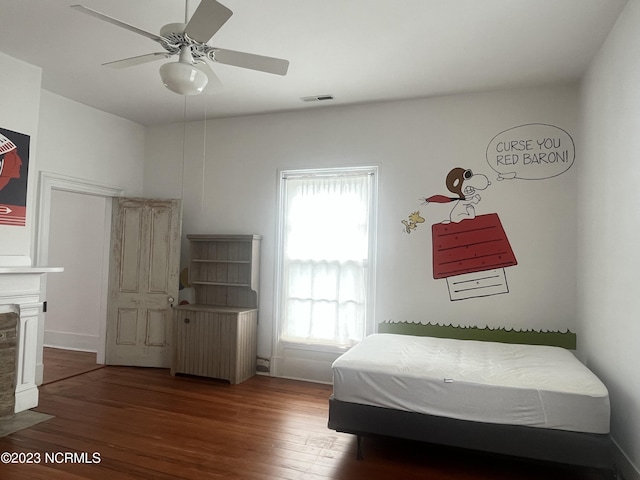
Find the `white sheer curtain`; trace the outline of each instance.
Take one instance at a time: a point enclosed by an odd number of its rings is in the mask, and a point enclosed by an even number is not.
[[[327,176],[287,177],[284,207],[283,277],[282,320],[281,337],[283,341],[340,346],[349,346],[361,340],[364,336],[366,319],[369,237],[369,215],[371,192],[370,174],[366,172]]]

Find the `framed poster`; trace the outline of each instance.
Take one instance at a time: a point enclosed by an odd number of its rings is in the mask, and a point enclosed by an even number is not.
[[[0,128],[0,225],[19,226],[25,226],[26,220],[27,180],[28,174],[30,137],[24,134]]]

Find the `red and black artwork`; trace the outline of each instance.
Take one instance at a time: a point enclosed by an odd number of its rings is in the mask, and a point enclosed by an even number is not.
[[[28,172],[30,137],[24,134],[0,128],[0,225],[19,226],[25,226],[26,220],[27,180]]]

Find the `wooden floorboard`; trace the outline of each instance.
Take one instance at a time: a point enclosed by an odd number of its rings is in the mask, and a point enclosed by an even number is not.
[[[96,363],[96,353],[61,349],[48,347],[44,347],[43,352],[43,361],[44,367],[43,384],[48,384],[103,367]]]
[[[0,451],[40,459],[38,464],[0,464],[1,480],[26,479],[103,479],[107,480],[150,479],[342,480],[361,479],[371,480],[410,479],[457,480],[553,480],[598,480],[606,478],[599,472],[531,462],[412,442],[377,438],[364,440],[365,460],[355,460],[356,439],[352,436],[327,429],[328,402],[331,386],[259,376],[237,385],[193,377],[172,377],[168,370],[125,367],[106,367],[42,386],[37,411],[54,415],[52,419],[0,439]]]

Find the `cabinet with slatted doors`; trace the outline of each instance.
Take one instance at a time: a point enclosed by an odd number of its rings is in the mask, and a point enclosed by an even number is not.
[[[186,235],[189,242],[189,281],[195,292],[195,304],[177,306],[174,313],[174,350],[171,373],[188,374],[228,380],[232,384],[239,383],[255,375],[256,370],[259,279],[259,254],[261,237],[257,235],[199,235]]]

